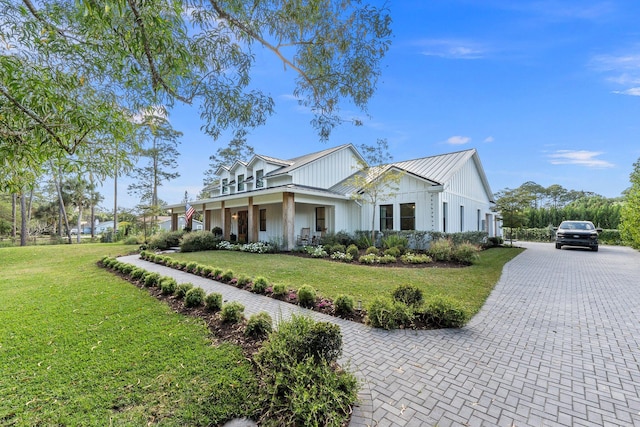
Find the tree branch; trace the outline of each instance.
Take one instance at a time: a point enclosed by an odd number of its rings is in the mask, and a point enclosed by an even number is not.
[[[224,20],[243,31],[266,48],[272,51],[285,65],[290,67],[300,75],[313,89],[315,98],[318,98],[318,93],[313,81],[304,71],[283,55],[279,49],[279,46],[275,46],[270,43],[259,34],[222,9],[216,0],[209,0],[212,6],[220,18]],[[312,44],[309,42],[300,42],[299,44]]]

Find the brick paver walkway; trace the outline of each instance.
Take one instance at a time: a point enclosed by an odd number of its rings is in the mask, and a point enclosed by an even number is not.
[[[121,260],[175,277],[179,282],[190,281],[210,292],[221,292],[226,300],[236,300],[245,304],[247,315],[266,310],[275,318],[288,316],[292,312],[301,312],[340,324],[344,339],[344,355],[341,361],[363,380],[360,405],[355,410],[350,426],[627,426],[640,425],[640,303],[640,254],[628,248],[604,246],[596,253],[580,249],[555,250],[552,244],[522,243],[528,249],[505,266],[502,277],[481,311],[465,328],[454,330],[419,331],[384,331],[326,316],[185,273],[141,261],[136,257],[125,257]]]

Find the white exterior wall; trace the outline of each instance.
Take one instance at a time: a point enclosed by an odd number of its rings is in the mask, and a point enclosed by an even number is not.
[[[356,157],[351,149],[347,148],[332,153],[292,171],[293,182],[296,184],[326,189],[331,187],[356,172],[358,168]]]
[[[491,211],[490,195],[487,194],[481,180],[480,176],[473,160],[469,160],[450,180],[443,193],[441,202],[448,202],[447,228],[446,232],[451,233],[469,231],[478,231],[477,222],[477,210],[480,209],[481,223]],[[461,206],[464,206],[464,217],[461,225]],[[442,203],[440,203],[439,209],[442,216]],[[485,232],[487,226],[485,221]]]

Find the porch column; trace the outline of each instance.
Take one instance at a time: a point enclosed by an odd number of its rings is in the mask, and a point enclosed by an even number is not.
[[[292,250],[295,245],[295,206],[294,193],[284,192],[283,195],[283,238],[285,245],[285,250]]]
[[[231,218],[230,209],[225,208],[225,203],[223,200],[221,203],[221,211],[220,209],[221,215],[221,226],[223,234],[223,239],[228,241],[230,238],[230,232]]]
[[[211,231],[211,225],[212,215],[212,211],[208,210],[205,210],[204,213],[205,218],[204,219],[204,229],[207,231]]]
[[[178,214],[176,213],[172,213],[171,218],[171,231],[177,231],[178,227]]]
[[[253,204],[253,197],[248,197],[248,231],[247,242],[257,242],[259,238],[258,231],[258,227],[259,211],[258,213],[259,206]]]

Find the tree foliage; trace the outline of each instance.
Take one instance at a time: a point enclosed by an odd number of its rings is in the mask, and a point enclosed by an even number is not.
[[[29,170],[31,183],[38,175],[43,163],[52,158],[77,154],[79,150],[88,149],[95,155],[110,151],[114,143],[132,140],[134,113],[159,105],[171,107],[177,102],[199,106],[204,130],[216,139],[226,128],[240,132],[263,124],[274,109],[274,99],[251,85],[251,73],[255,65],[255,50],[263,49],[275,55],[287,69],[295,71],[297,77],[293,93],[300,103],[314,113],[313,123],[322,138],[327,138],[333,127],[343,121],[339,113],[341,100],[345,100],[364,110],[376,86],[381,60],[390,45],[390,18],[385,9],[362,4],[360,0],[257,1],[175,0],[46,0],[0,0],[0,36],[4,49],[0,57],[0,160],[3,170],[21,164],[22,174]],[[18,189],[21,185],[9,174],[0,180],[1,187]]]
[[[640,159],[633,164],[633,170],[630,176],[631,187],[625,192],[624,203],[621,214],[621,226],[620,228],[622,237],[625,242],[635,248],[640,249]]]

